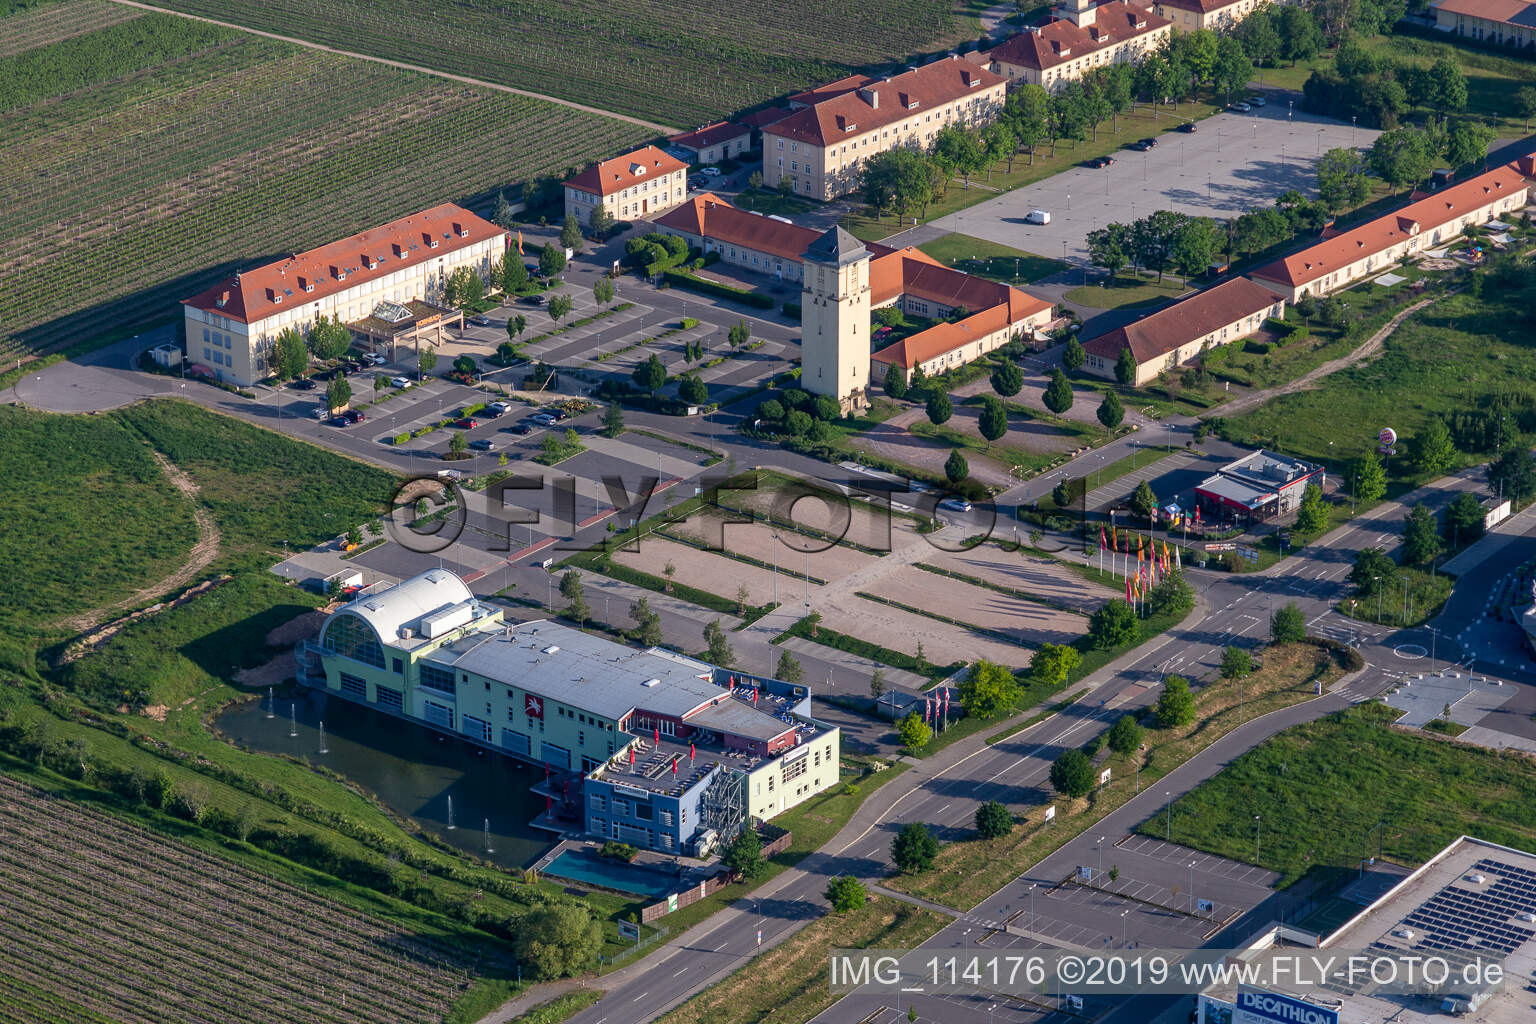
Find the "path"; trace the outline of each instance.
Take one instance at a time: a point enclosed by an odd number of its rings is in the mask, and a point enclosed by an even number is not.
[[[112,615],[186,586],[216,558],[220,552],[221,534],[212,516],[198,500],[199,487],[182,471],[157,451],[151,450],[152,455],[170,483],[191,500],[193,515],[198,531],[198,539],[191,550],[187,560],[176,572],[119,601],[66,618],[58,624],[76,632],[85,632]]]
[[[1204,415],[1225,417],[1245,412],[1276,397],[1305,390],[1322,378],[1372,357],[1382,346],[1386,338],[1391,335],[1404,319],[1433,302],[1434,298],[1424,298],[1402,310],[1365,342],[1348,354],[1320,365],[1287,383],[1276,387],[1253,392],[1214,408]]]
[[[633,124],[664,135],[676,134],[679,129],[549,95],[446,72],[428,67],[332,47],[299,38],[259,30],[241,24],[194,15],[181,11],[130,0],[110,0],[120,5],[207,23],[319,51],[389,66],[473,86],[526,97]]]

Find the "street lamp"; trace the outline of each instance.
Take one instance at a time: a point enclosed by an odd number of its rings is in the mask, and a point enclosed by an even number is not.
[[[1380,623],[1382,616],[1382,594],[1383,588],[1379,586],[1381,580],[1381,576],[1372,576],[1373,583],[1378,585],[1374,588],[1378,590],[1378,623]]]
[[[1167,841],[1171,843],[1171,791],[1165,791],[1165,797],[1167,801]]]
[[[1098,837],[1098,850],[1099,856],[1098,869],[1098,873],[1100,880],[1100,887],[1102,887],[1102,865],[1104,836]]]
[[[1191,861],[1189,865],[1190,873],[1189,891],[1190,909],[1191,916],[1194,914],[1195,902],[1193,894],[1193,877],[1195,862]]]
[[[1037,923],[1035,905],[1036,887],[1036,883],[1030,883],[1029,889],[1031,900],[1031,919],[1030,932],[1035,932]]]
[[[1256,824],[1255,852],[1255,861],[1257,864],[1260,860],[1261,829],[1262,825],[1260,815],[1255,815],[1254,820]]]

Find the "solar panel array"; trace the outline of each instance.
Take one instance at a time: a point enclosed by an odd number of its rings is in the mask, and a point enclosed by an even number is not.
[[[1493,880],[1484,889],[1474,890],[1451,885],[1442,889],[1406,918],[1402,925],[1423,933],[1418,947],[1440,950],[1467,950],[1508,956],[1536,935],[1536,924],[1519,920],[1519,915],[1536,912],[1536,871],[1483,858],[1473,866],[1470,873],[1483,873]]]

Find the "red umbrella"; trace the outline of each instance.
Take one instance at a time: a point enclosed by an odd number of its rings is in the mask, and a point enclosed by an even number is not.
[[[690,741],[690,761],[696,759],[695,745]]]
[[[675,758],[672,763],[672,773],[675,777],[678,772],[678,762]]]
[[[635,762],[635,758],[636,756],[635,749],[632,745],[629,750],[629,761],[632,766]]]
[[[656,744],[659,745],[659,727],[653,728],[654,739]]]

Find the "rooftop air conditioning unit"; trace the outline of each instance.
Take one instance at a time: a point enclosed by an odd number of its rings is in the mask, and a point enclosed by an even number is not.
[[[1475,873],[1466,876],[1466,880],[1477,885],[1481,885],[1486,882],[1486,878],[1484,875]]]
[[[551,645],[542,649],[542,653],[549,655],[556,653],[561,649],[556,645]]]
[[[661,681],[659,678],[653,678],[643,681],[642,686],[650,688],[659,685]]]

